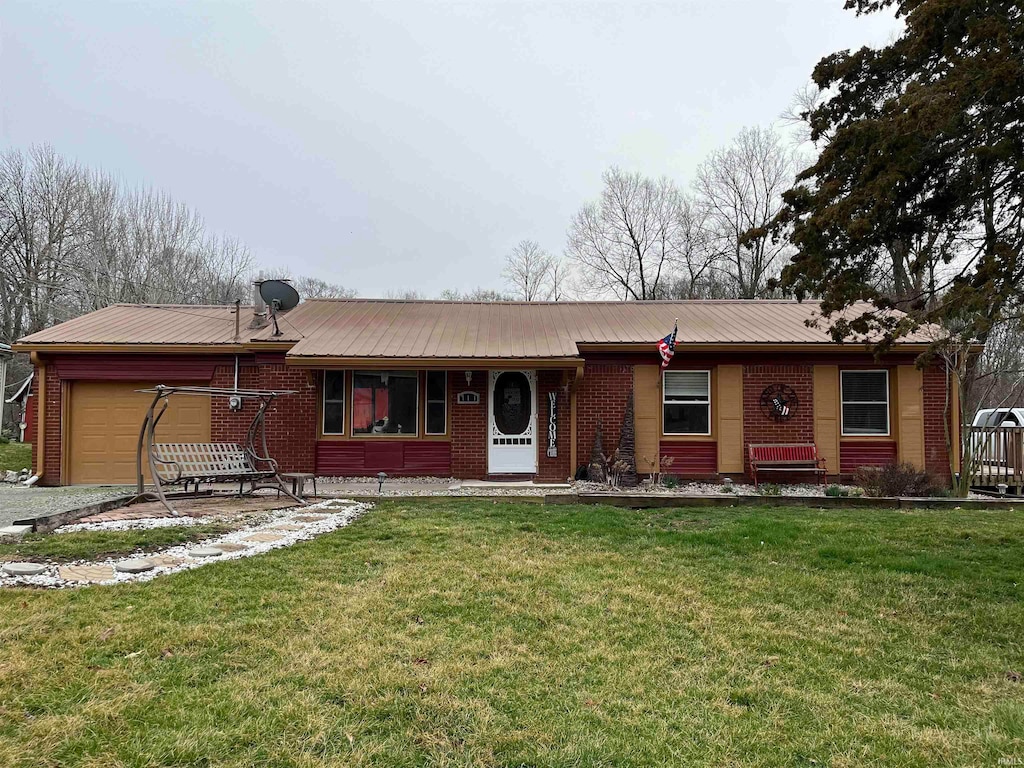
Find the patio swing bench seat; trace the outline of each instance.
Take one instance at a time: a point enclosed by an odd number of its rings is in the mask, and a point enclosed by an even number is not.
[[[225,443],[154,443],[152,453],[157,473],[162,484],[183,484],[186,492],[190,484],[195,483],[197,492],[200,483],[225,482],[236,482],[241,483],[269,479],[277,476],[277,464],[271,459],[256,459],[239,444]],[[264,469],[258,468],[260,462],[268,466]]]

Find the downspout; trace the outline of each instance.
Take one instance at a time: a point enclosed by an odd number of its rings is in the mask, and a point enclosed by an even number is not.
[[[234,357],[234,389],[237,393],[239,385],[239,356],[236,354]]]

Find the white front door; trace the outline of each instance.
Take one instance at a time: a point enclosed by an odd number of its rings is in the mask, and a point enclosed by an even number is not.
[[[535,473],[537,469],[536,373],[532,371],[491,371],[489,391],[489,431],[488,470],[491,474]]]

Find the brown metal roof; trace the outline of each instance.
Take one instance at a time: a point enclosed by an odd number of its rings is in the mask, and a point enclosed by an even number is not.
[[[290,358],[574,359],[580,357],[580,344],[653,344],[671,331],[675,317],[679,319],[678,344],[820,344],[832,341],[824,328],[810,328],[804,323],[818,314],[817,302],[767,301],[561,302],[455,302],[363,299],[311,299],[279,318],[280,336],[272,336],[272,325],[256,331],[247,329],[252,307],[241,308],[241,341],[291,343]],[[236,345],[234,306],[156,305],[114,305],[25,337],[19,343],[27,345],[68,344],[143,345]],[[922,331],[902,342],[926,342],[931,339]],[[869,305],[853,307],[855,314]]]
[[[493,358],[514,359],[579,357],[579,345],[654,343],[672,330],[674,319],[679,318],[678,344],[795,344],[832,342],[826,328],[809,328],[804,322],[818,315],[818,302],[770,301],[561,302],[555,303],[497,302],[457,302],[353,299],[345,300],[309,300],[288,314],[280,325],[283,338],[295,342],[288,357],[391,358]],[[927,342],[926,335],[918,333],[903,342]],[[269,328],[258,333],[261,339],[271,339]],[[851,311],[868,309],[866,304]]]
[[[116,304],[43,330],[20,339],[18,343],[33,345],[58,344],[205,345],[224,345],[240,343],[235,337],[235,305],[146,305]],[[252,307],[242,306],[241,311],[241,340],[245,340],[250,333],[245,327],[252,317]]]

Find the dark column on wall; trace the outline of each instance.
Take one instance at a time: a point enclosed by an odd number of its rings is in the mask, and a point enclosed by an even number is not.
[[[563,387],[563,370],[540,370],[538,374],[537,418],[538,434],[538,469],[537,478],[544,481],[563,482],[575,471],[570,465],[570,446],[571,442],[570,405],[567,387]],[[547,450],[549,443],[549,397],[552,392],[556,396],[557,410],[556,443],[558,457],[547,457]]]
[[[588,462],[598,421],[602,423],[602,434],[605,453],[610,455],[617,447],[627,403],[633,394],[633,365],[609,362],[586,362],[583,379],[577,387],[577,461],[581,464]],[[571,474],[577,470],[573,466]]]
[[[473,371],[471,382],[467,384],[464,370],[448,371],[448,399],[451,416],[451,470],[453,476],[462,479],[484,479],[487,473],[487,397],[488,371]],[[474,404],[457,403],[460,392],[473,392],[479,396],[479,402]]]
[[[947,414],[946,409],[952,410],[952,401],[947,405],[947,381],[945,372],[940,366],[932,366],[924,370],[922,378],[923,394],[925,458],[925,469],[946,483],[951,479],[949,459],[947,448],[946,424],[951,424],[952,413]]]
[[[744,441],[743,449],[745,473],[750,476],[748,445],[763,443],[814,443],[813,365],[807,364],[762,364],[745,366],[743,375]],[[785,384],[795,391],[799,404],[795,414],[786,421],[777,421],[763,414],[760,404],[761,395],[766,388],[775,384]]]

